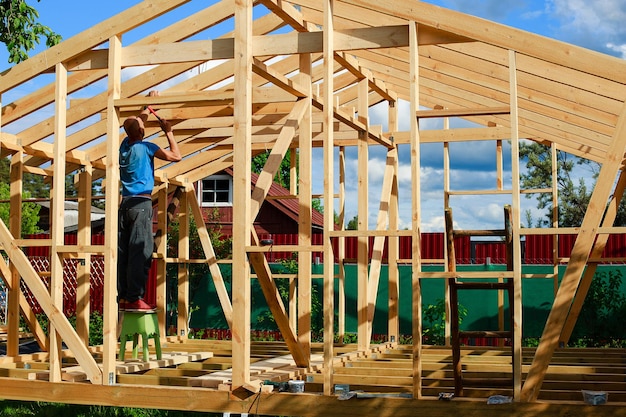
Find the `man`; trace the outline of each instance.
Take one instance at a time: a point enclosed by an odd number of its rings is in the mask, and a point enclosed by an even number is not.
[[[146,105],[139,115],[130,117],[124,121],[123,126],[127,136],[121,143],[119,156],[120,176],[122,187],[122,199],[119,211],[118,262],[118,300],[120,310],[146,312],[154,311],[154,307],[145,302],[143,298],[150,268],[154,242],[152,227],[153,212],[151,195],[154,187],[154,158],[175,162],[182,158],[178,146],[173,136],[171,124],[167,121],[159,118],[159,123],[169,142],[169,149],[162,149],[155,143],[143,141],[145,132],[144,125],[148,118],[151,110]],[[158,91],[150,91],[149,96],[158,96]]]

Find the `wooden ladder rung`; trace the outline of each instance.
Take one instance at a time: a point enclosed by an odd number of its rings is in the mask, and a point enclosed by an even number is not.
[[[480,338],[512,338],[512,332],[508,331],[459,331],[459,337]]]
[[[475,282],[461,281],[457,281],[450,284],[458,289],[469,290],[508,290],[513,288],[512,282]]]
[[[474,387],[503,387],[512,386],[513,382],[513,378],[478,378],[469,378],[463,377],[463,382],[465,387],[469,386]]]
[[[419,118],[430,118],[453,117],[483,116],[506,114],[510,114],[510,106],[504,106],[500,107],[490,107],[468,108],[448,109],[422,110],[416,111],[416,116]]]

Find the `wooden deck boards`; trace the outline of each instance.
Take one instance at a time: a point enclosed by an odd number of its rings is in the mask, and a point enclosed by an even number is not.
[[[116,365],[117,383],[123,385],[177,387],[220,390],[227,389],[232,380],[230,341],[190,340],[184,341],[173,338],[163,341],[163,359],[157,361],[153,351],[149,362],[129,359]],[[540,401],[582,403],[582,390],[607,391],[610,403],[626,403],[626,349],[560,349],[554,355],[539,396]],[[337,357],[334,363],[334,383],[347,385],[351,391],[358,391],[365,395],[386,395],[390,397],[410,394],[412,390],[412,363],[410,346],[373,345],[369,352],[356,352],[356,345],[337,346]],[[305,380],[305,393],[319,395],[322,391],[323,375],[321,371],[322,358],[319,345],[312,345],[313,354],[310,369],[296,367],[285,344],[280,342],[253,342],[251,366],[251,380],[260,383],[265,381],[280,382],[296,379]],[[467,347],[462,349],[463,372],[466,398],[485,399],[492,395],[512,396],[510,349]],[[424,396],[435,398],[442,392],[454,392],[451,351],[447,348],[426,346],[423,350],[422,391]],[[47,353],[41,353],[12,358],[0,357],[0,378],[20,380],[48,380]],[[84,383],[87,376],[68,353],[64,359],[63,381]],[[534,349],[525,348],[524,353],[523,376],[528,372]],[[94,357],[98,358],[99,348],[91,347]]]

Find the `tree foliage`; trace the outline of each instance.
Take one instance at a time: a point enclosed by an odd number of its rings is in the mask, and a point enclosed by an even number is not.
[[[39,228],[37,226],[39,219],[39,211],[41,207],[35,203],[26,202],[22,203],[21,227],[23,236],[40,232]],[[4,182],[0,184],[0,201],[7,201],[7,202],[0,203],[0,219],[7,225],[9,224],[10,208],[9,200],[10,196],[10,184]],[[28,198],[29,193],[25,192],[23,197]]]
[[[590,173],[590,177],[595,181],[599,167],[597,163],[576,157],[561,151],[557,151],[557,169],[558,209],[558,222],[560,227],[576,227],[581,225],[594,187],[588,188],[584,178],[574,178],[575,167],[585,166]],[[535,142],[520,144],[520,157],[526,160],[527,172],[520,176],[522,189],[531,189],[552,188],[552,162],[550,148]],[[536,224],[532,225],[532,219],[527,212],[526,220],[529,226],[541,227],[550,225],[553,217],[552,210],[553,206],[552,193],[542,193],[538,195],[525,194],[527,198],[537,197],[537,209],[546,211],[546,216],[536,220]],[[626,225],[626,211],[621,203],[614,225]]]
[[[274,178],[274,182],[289,190],[290,189],[291,173],[291,169],[290,155],[288,154],[281,160],[279,168]],[[270,157],[270,151],[267,151],[256,156],[252,160],[252,173],[260,174],[267,162]],[[298,158],[296,154],[296,167],[298,166],[297,161]]]
[[[9,63],[18,63],[27,59],[29,52],[35,48],[39,43],[41,38],[45,36],[47,48],[53,46],[59,43],[61,39],[60,35],[54,32],[48,27],[38,22],[39,14],[35,8],[27,4],[25,0],[0,0],[0,42],[4,43],[9,53]]]
[[[49,198],[50,186],[44,180],[42,176],[28,173],[24,173],[23,178],[23,187],[22,185],[23,192],[33,198]],[[0,182],[7,184],[11,182],[10,177],[10,160],[7,158],[0,158]]]

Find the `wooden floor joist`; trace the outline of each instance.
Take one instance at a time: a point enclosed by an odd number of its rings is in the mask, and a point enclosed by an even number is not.
[[[569,337],[597,262],[622,262],[625,256],[601,257],[609,234],[626,234],[626,228],[613,224],[617,207],[610,199],[624,188],[626,61],[419,1],[375,0],[217,1],[205,6],[186,0],[155,0],[137,5],[0,73],[0,155],[10,163],[10,221],[0,221],[0,246],[7,258],[0,262],[0,274],[10,296],[5,309],[6,331],[0,338],[8,355],[0,357],[0,391],[3,398],[183,409],[218,412],[254,412],[285,416],[356,415],[446,415],[626,415],[625,354],[621,349],[560,349],[559,342]],[[118,154],[123,120],[148,104],[170,122],[183,159],[179,162],[155,161],[156,301],[161,336],[166,334],[166,313],[177,308],[176,337],[163,338],[163,360],[119,362],[116,335],[116,261],[119,172]],[[520,190],[520,138],[548,146],[555,166],[557,151],[599,163],[602,170],[581,227],[521,228],[521,194],[551,193],[556,207],[559,197],[555,167],[551,187]],[[422,280],[437,280],[456,289],[486,288],[498,291],[498,330],[455,332],[454,350],[423,345]],[[522,235],[549,235],[557,248],[559,234],[577,235],[572,255],[553,255],[551,277],[558,284],[558,266],[567,263],[538,349],[521,348],[523,299]],[[439,260],[421,246],[427,203],[437,189],[442,189],[440,205],[449,210],[459,200],[504,205],[512,209],[504,229],[451,231]],[[208,266],[233,342],[188,340],[191,312],[189,264]],[[104,258],[103,291],[99,293],[103,316],[102,346],[88,346],[92,269],[79,267],[76,327],[69,323],[63,293],[65,260]],[[206,217],[203,180],[223,172],[232,176],[228,198],[215,208],[232,224],[231,279],[222,273]],[[507,271],[456,271],[452,235],[506,237]],[[41,177],[53,186],[50,196],[51,237],[36,241],[21,234],[25,174]],[[476,183],[469,189],[454,189],[450,148],[477,145],[494,148],[494,185]],[[251,343],[251,278],[257,279],[282,337],[283,343]],[[296,225],[297,239],[289,244],[260,246],[261,211],[269,205],[290,205],[288,217]],[[65,243],[64,176],[78,179],[79,243]],[[273,251],[292,252],[301,271],[291,275],[289,301],[282,300],[268,258]],[[94,187],[104,187],[105,245],[91,245],[91,210]],[[425,146],[443,146],[443,176],[423,193]],[[414,345],[400,346],[399,287],[411,289],[409,328]],[[323,280],[323,343],[313,343],[313,282]],[[20,315],[26,319],[43,352],[19,355]],[[262,381],[306,380],[306,394],[273,393]],[[512,346],[481,348],[461,346],[461,337],[506,337]],[[345,184],[356,177],[357,231],[343,230],[351,196]],[[291,180],[285,197],[268,197],[287,155]],[[600,409],[582,405],[581,389],[608,391],[610,404]],[[151,115],[145,125],[146,140],[163,147],[169,145],[157,119]],[[350,296],[356,304],[356,345],[336,344],[345,338]],[[50,269],[40,273],[33,268],[26,252],[49,248]],[[369,188],[377,185],[378,150],[388,154],[379,202]],[[386,260],[389,286],[388,316],[381,319],[379,308]],[[529,403],[487,407],[484,399],[499,393]],[[387,324],[387,344],[372,344],[372,328],[380,320]],[[355,263],[357,294],[347,294],[345,264]],[[440,392],[453,392],[455,379],[463,382],[463,398],[435,402]],[[338,383],[363,392],[360,396],[340,401],[333,391]],[[191,260],[191,214],[196,225],[202,253]],[[265,153],[267,162],[253,185],[251,159]],[[503,324],[504,300],[501,289],[509,291],[510,330]],[[178,242],[168,241],[168,223],[178,217]],[[356,259],[346,258],[347,239],[359,241]],[[176,297],[167,288],[169,266],[176,269]],[[401,282],[397,263],[410,263],[408,283]],[[47,314],[51,338],[44,332],[34,313]],[[411,239],[410,252],[400,259],[399,238]],[[313,257],[322,257],[323,274],[312,274]],[[444,266],[445,272],[422,271],[425,263]],[[428,128],[432,118],[440,119],[444,127]],[[314,212],[314,199],[319,199],[325,212]],[[449,345],[452,325],[448,321],[444,338]],[[127,45],[135,29],[143,38]],[[322,242],[314,242],[314,230],[322,230]],[[163,89],[158,96],[145,96],[153,88]],[[465,162],[471,153],[454,153]],[[466,283],[481,278],[495,283]],[[151,30],[157,18],[163,25]]]

